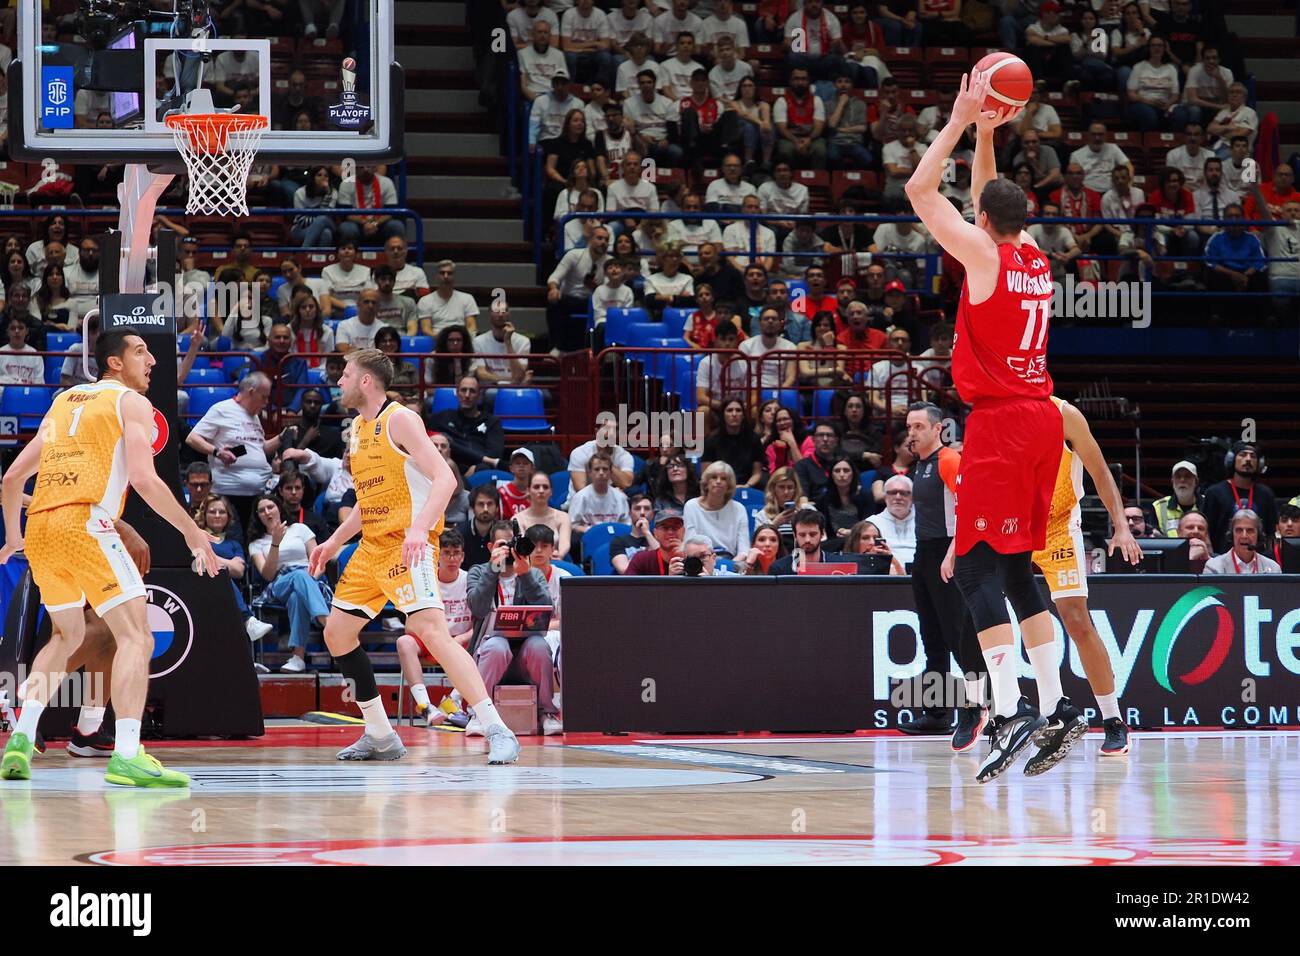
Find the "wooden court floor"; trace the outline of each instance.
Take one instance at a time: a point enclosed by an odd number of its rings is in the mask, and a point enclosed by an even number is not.
[[[988,786],[974,783],[977,755],[952,756],[945,740],[895,736],[666,738],[578,736],[526,739],[521,762],[511,767],[487,767],[483,741],[405,727],[408,758],[391,764],[340,764],[332,755],[358,735],[357,727],[275,727],[261,740],[219,745],[157,745],[153,749],[165,763],[194,776],[189,791],[130,791],[103,784],[104,761],[73,758],[55,747],[35,761],[32,781],[0,783],[0,865],[19,864],[506,864],[998,864],[1125,865],[1300,863],[1300,731],[1239,733],[1183,732],[1136,734],[1129,757],[1101,758],[1098,733],[1088,734],[1067,761],[1037,779],[1023,776],[1023,764]]]

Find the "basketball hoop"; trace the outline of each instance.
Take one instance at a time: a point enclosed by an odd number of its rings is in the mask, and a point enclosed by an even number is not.
[[[177,113],[165,117],[164,122],[172,130],[177,148],[186,163],[190,179],[186,209],[189,214],[232,216],[245,216],[249,213],[246,198],[248,176],[265,131],[269,126],[269,118],[263,115],[230,113]]]

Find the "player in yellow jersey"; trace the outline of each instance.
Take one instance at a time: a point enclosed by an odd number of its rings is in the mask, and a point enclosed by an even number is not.
[[[1082,472],[1087,469],[1116,529],[1107,551],[1119,548],[1125,559],[1136,565],[1142,554],[1127,525],[1121,494],[1082,412],[1054,395],[1051,399],[1062,413],[1065,439],[1049,512],[1046,548],[1033,554],[1033,560],[1045,577],[1063,626],[1077,647],[1086,674],[1102,714],[1105,737],[1101,750],[1106,756],[1128,753],[1127,727],[1120,716],[1113,670],[1106,650],[1091,620],[1087,604],[1087,566],[1082,534],[1079,502],[1083,495]],[[1034,738],[1040,750],[1026,763],[1025,774],[1037,776],[1065,758],[1075,741],[1087,731],[1087,720],[1060,690],[1059,676],[1053,689],[1039,681],[1040,712],[1050,715],[1048,724]],[[1054,645],[1046,645],[1042,650],[1054,653]]]
[[[100,381],[71,388],[57,396],[35,439],[24,448],[3,480],[2,504],[7,541],[0,553],[0,564],[24,549],[55,630],[38,659],[42,666],[29,677],[22,712],[0,762],[0,779],[29,779],[33,742],[41,713],[66,674],[69,659],[85,635],[84,605],[88,603],[110,628],[116,642],[110,693],[117,716],[114,750],[104,778],[112,784],[146,787],[185,787],[189,782],[187,775],[165,769],[138,744],[154,638],[147,622],[147,599],[143,581],[114,528],[132,486],[147,504],[182,533],[201,573],[215,576],[218,569],[210,541],[155,472],[151,446],[153,408],[144,396],[155,361],[141,336],[132,329],[119,329],[99,335],[95,347]],[[36,476],[24,539],[19,515],[24,484]]]
[[[343,760],[397,760],[407,752],[388,721],[369,660],[357,637],[365,622],[375,617],[390,600],[406,617],[406,632],[416,638],[440,664],[485,729],[491,764],[513,763],[519,757],[519,743],[497,713],[471,656],[449,633],[437,584],[437,544],[446,507],[456,487],[454,475],[427,435],[421,416],[385,398],[395,373],[390,359],[376,348],[348,352],[345,371],[339,381],[342,404],[359,412],[352,424],[349,451],[357,505],[331,537],[311,551],[308,570],[314,577],[359,530],[363,537],[336,588],[332,610],[325,627],[325,643],[345,678],[351,683],[367,726],[361,739],[336,755]]]

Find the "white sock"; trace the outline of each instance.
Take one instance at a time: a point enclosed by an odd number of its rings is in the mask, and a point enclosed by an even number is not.
[[[1095,695],[1104,719],[1120,718],[1120,711],[1116,695],[1114,693],[1106,695]]]
[[[88,736],[94,734],[100,727],[106,711],[106,707],[92,707],[84,705],[80,708],[77,726],[78,733]]]
[[[430,705],[430,700],[427,688],[423,683],[416,684],[411,687],[411,693],[417,705],[422,709],[427,709]]]
[[[40,719],[47,705],[34,700],[23,702],[15,732],[25,734],[30,740],[34,740]]]
[[[1009,644],[986,649],[982,652],[987,665],[995,712],[1001,717],[1011,717],[1016,713],[1021,693],[1016,672],[1016,662],[1013,645]]]
[[[966,679],[964,681],[966,704],[967,707],[983,706],[983,676],[974,680]]]
[[[384,708],[382,698],[378,696],[368,701],[358,703],[365,720],[366,733],[373,738],[379,739],[392,735],[393,731]]]
[[[134,758],[140,750],[141,721],[137,719],[128,719],[118,718],[115,724],[115,753],[127,760]]]
[[[480,703],[473,706],[475,716],[479,719],[481,727],[485,730],[495,724],[500,724],[504,727],[504,722],[497,711],[493,703],[490,699],[486,699]]]
[[[1056,661],[1056,647],[1054,641],[1035,647],[1027,647],[1026,651],[1034,670],[1038,691],[1040,712],[1045,716],[1050,716],[1055,710],[1062,696],[1059,667]]]

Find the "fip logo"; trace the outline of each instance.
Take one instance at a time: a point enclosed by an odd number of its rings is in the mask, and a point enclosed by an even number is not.
[[[193,645],[194,631],[192,616],[188,608],[176,593],[161,586],[150,584],[148,590],[147,620],[154,637],[154,648],[150,666],[150,676],[154,679],[167,675],[179,668],[187,657]]]
[[[1213,587],[1198,587],[1184,595],[1172,605],[1165,615],[1157,632],[1152,651],[1153,673],[1158,684],[1170,692],[1175,692],[1170,682],[1169,667],[1175,644],[1189,622],[1200,612],[1209,608],[1215,608],[1217,620],[1216,633],[1208,651],[1198,665],[1178,678],[1184,684],[1194,686],[1204,682],[1216,673],[1227,658],[1232,644],[1235,628],[1230,612],[1218,598],[1223,592]]]
[[[73,66],[48,66],[42,68],[42,80],[41,87],[42,99],[40,116],[41,124],[47,129],[68,129],[74,127],[73,90]]]

